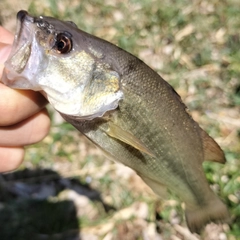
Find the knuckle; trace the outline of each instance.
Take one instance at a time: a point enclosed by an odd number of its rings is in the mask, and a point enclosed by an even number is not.
[[[35,116],[36,119],[35,119],[32,133],[30,139],[30,144],[38,142],[44,139],[47,135],[50,129],[50,120],[48,115],[47,110],[44,109]]]

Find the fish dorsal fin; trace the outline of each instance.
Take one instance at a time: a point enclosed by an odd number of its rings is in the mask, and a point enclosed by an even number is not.
[[[202,128],[200,132],[203,145],[204,155],[204,161],[212,161],[224,164],[226,161],[224,153],[217,143],[214,140],[214,139],[209,136]]]
[[[138,150],[147,154],[153,157],[154,157],[154,155],[139,139],[132,134],[124,130],[113,122],[109,121],[108,124],[108,128],[106,132],[109,136],[117,139],[133,147]]]

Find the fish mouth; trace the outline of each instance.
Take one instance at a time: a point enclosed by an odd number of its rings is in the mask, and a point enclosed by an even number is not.
[[[27,25],[23,23],[25,22],[25,20],[32,22],[33,18],[29,16],[27,12],[22,10],[18,12],[17,17],[17,24],[16,33],[14,37],[14,41],[12,47],[12,49],[7,61],[6,60],[5,67],[8,69],[12,71],[13,69],[16,73],[20,74],[23,70],[28,60],[31,53],[31,36],[29,27],[23,27]]]
[[[25,20],[29,21],[30,22],[34,22],[34,17],[30,16],[27,11],[23,10],[20,10],[17,14],[17,19],[20,23],[24,21]]]
[[[5,65],[12,69],[17,73],[20,74],[24,69],[29,59],[31,52],[31,47],[32,37],[31,30],[27,23],[32,23],[34,22],[34,18],[29,15],[26,11],[22,10],[18,12],[17,17],[17,27],[13,45],[12,48],[9,58]]]
[[[35,18],[29,15],[27,11],[22,10],[17,13],[17,25],[13,43],[10,55],[5,63],[5,68],[2,77],[1,81],[6,85],[13,88],[24,89],[28,88],[28,89],[32,87],[30,81],[34,71],[35,71],[36,67],[34,68],[31,60],[33,53],[33,46],[35,43],[34,35],[36,31],[35,23]]]
[[[17,14],[17,25],[14,41],[13,46],[16,44],[19,39],[22,34],[23,26],[25,21],[28,22],[29,22],[33,23],[34,21],[34,17],[30,16],[27,11],[23,10],[20,10]]]

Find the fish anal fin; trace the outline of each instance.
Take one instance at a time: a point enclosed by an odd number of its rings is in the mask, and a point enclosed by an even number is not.
[[[163,199],[167,199],[169,194],[168,195],[168,190],[166,186],[163,184],[153,180],[138,173],[138,174],[141,178],[154,192],[156,194],[161,198]]]
[[[226,161],[226,159],[223,151],[219,146],[214,140],[214,139],[209,136],[205,131],[201,129],[201,132],[200,132],[203,145],[204,155],[204,161],[212,161],[224,164]]]
[[[109,121],[108,124],[108,129],[106,132],[109,136],[117,139],[135,148],[136,149],[149,155],[152,157],[154,157],[154,155],[139,139],[129,132],[128,132],[124,130],[113,122]]]
[[[185,211],[186,220],[189,230],[192,232],[200,234],[201,230],[209,223],[211,222],[220,223],[230,223],[230,216],[228,211],[226,207],[221,200],[220,200],[214,197],[215,201],[211,201],[208,205],[202,206],[198,206],[197,208],[193,209],[189,209],[187,205],[186,206],[186,213]]]

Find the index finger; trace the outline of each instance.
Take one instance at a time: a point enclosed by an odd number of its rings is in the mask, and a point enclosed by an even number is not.
[[[33,115],[39,111],[43,108],[44,108],[47,103],[47,101],[45,97],[40,93],[29,90],[18,90],[12,89],[8,87],[1,83],[0,84],[0,111],[1,115],[0,120],[0,126],[7,126],[12,125],[21,121]]]
[[[11,44],[13,41],[14,37],[12,33],[11,33],[7,30],[0,26],[0,42],[8,44]]]
[[[4,63],[7,59],[10,53],[11,49],[11,45],[5,43],[1,43],[0,41],[0,80],[1,82],[1,78],[4,67]]]
[[[0,122],[0,126],[8,126],[19,122],[31,116],[41,110],[47,103],[47,101],[40,93],[28,90],[17,90],[11,89],[0,82],[0,111],[1,115]],[[13,40],[13,35],[8,31],[0,26],[0,79],[2,74],[2,70],[4,66],[3,64],[7,59],[7,58],[10,53],[11,49],[11,45],[9,45]]]
[[[11,33],[7,30],[0,26],[0,77],[1,79],[2,71],[4,67],[3,63],[7,60],[8,54],[9,56],[11,49],[11,45],[9,44],[12,44],[14,37],[12,33]]]

